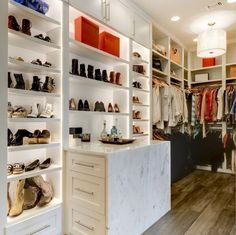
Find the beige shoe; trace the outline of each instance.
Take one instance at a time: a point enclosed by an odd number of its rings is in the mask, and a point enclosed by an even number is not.
[[[16,193],[15,194],[15,198],[12,206],[10,210],[9,215],[10,217],[14,217],[19,215],[23,212],[24,196],[24,190],[25,180],[20,180],[17,185]]]
[[[10,183],[8,183],[7,186],[7,215],[8,215],[11,208],[11,200],[9,191],[10,185]]]

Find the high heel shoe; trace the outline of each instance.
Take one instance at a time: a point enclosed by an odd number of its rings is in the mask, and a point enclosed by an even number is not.
[[[121,73],[117,72],[116,75],[115,84],[116,82],[116,84],[121,86],[122,85],[121,82]]]
[[[114,107],[115,113],[119,113],[120,112],[119,108],[117,104],[115,104]]]
[[[113,107],[111,103],[109,103],[108,108],[108,112],[114,112],[114,111]]]
[[[106,82],[110,82],[108,80],[107,72],[108,71],[104,70],[102,72],[102,81]]]
[[[76,103],[74,99],[75,98],[71,98],[69,101],[69,110],[76,110]]]
[[[110,77],[110,81],[108,82],[112,83],[115,83],[115,73],[116,72],[112,71],[110,73],[109,79]]]

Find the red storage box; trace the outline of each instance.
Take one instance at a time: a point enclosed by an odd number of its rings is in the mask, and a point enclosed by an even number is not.
[[[203,59],[202,60],[202,66],[204,67],[215,66],[216,64],[216,58],[205,58]]]
[[[104,31],[105,32],[100,33],[99,36],[99,49],[100,49],[115,56],[120,57],[120,38],[117,37],[109,33]]]
[[[80,41],[93,47],[98,48],[99,40],[99,26],[82,16],[74,20],[75,30],[75,40]]]

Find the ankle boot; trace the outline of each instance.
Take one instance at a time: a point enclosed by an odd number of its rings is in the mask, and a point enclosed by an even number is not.
[[[85,64],[80,64],[80,76],[83,77],[88,77],[86,75]]]
[[[10,185],[10,184],[8,181],[7,186],[7,215],[8,215],[11,208],[11,203],[12,205],[9,191]]]
[[[107,72],[108,71],[104,70],[102,72],[102,80],[105,82],[109,82],[108,79]]]
[[[23,212],[24,196],[24,190],[25,180],[20,180],[17,185],[17,188],[15,194],[15,198],[11,209],[10,210],[9,215],[10,217],[14,217],[19,215]]]
[[[80,99],[78,103],[78,109],[79,111],[83,111],[84,108],[83,101]]]
[[[31,36],[31,31],[30,30],[32,26],[31,21],[27,19],[23,19],[22,22],[22,33],[26,34]]]
[[[110,83],[115,83],[115,73],[116,72],[112,71],[110,73]]]
[[[100,69],[96,69],[95,72],[95,80],[97,80],[101,81],[102,80],[101,73]]]
[[[33,76],[33,81],[32,85],[31,90],[36,91],[41,91],[42,89],[40,79],[38,76]]]
[[[31,112],[26,116],[29,118],[37,118],[39,115],[39,110],[40,104],[34,103],[32,107],[31,108]]]
[[[16,31],[20,31],[20,26],[17,21],[15,17],[11,15],[9,16],[8,17],[8,28]]]
[[[75,75],[79,75],[78,66],[78,60],[76,59],[72,59],[72,74]]]
[[[50,92],[54,91],[55,87],[54,79],[50,78],[52,77],[46,76],[46,78],[42,88],[42,91],[52,93]]]
[[[11,146],[11,144],[13,140],[13,134],[9,128],[8,131],[8,146]]]
[[[23,139],[24,137],[28,137],[28,138],[33,136],[33,134],[25,129],[19,129],[14,136],[13,140],[11,141],[11,145],[16,146],[24,145],[23,144]]]
[[[14,74],[15,80],[16,80],[16,84],[14,88],[17,89],[21,89],[25,90],[25,83],[23,77],[23,75],[21,74]]]
[[[121,82],[121,73],[117,72],[116,75],[115,83],[118,85],[122,85]]]
[[[40,115],[39,117],[42,118],[52,118],[53,116],[53,105],[49,103],[47,103],[44,110]]]
[[[94,74],[93,76],[94,71],[94,67],[90,65],[89,64],[87,70],[88,78],[93,79],[94,79]]]
[[[13,86],[13,82],[12,81],[10,72],[8,72],[8,88],[12,88]]]

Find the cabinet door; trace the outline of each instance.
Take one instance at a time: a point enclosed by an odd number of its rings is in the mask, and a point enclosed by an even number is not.
[[[151,26],[150,22],[149,22],[141,16],[135,12],[134,14],[133,29],[133,37],[135,41],[141,44],[146,47],[150,48],[151,44],[150,40],[151,32]]]
[[[105,19],[105,0],[69,0],[70,4],[75,7],[96,18],[96,19],[103,20]]]
[[[120,0],[107,0],[106,7],[106,12],[107,24],[119,31],[127,36],[131,36],[132,22],[131,11],[128,5]]]

